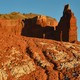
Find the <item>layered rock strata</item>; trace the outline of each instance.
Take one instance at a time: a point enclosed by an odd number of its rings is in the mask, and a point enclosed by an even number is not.
[[[19,18],[15,19],[10,19],[0,18],[0,31],[1,29],[4,33],[4,31],[10,34],[20,35],[30,37],[43,38],[47,39],[51,39],[60,41],[75,42],[77,41],[77,22],[76,17],[75,17],[73,12],[71,10],[69,6],[70,5],[65,5],[63,13],[63,15],[60,20],[59,23],[53,18],[46,16],[41,15],[37,15],[33,17],[31,17],[33,14],[29,15],[26,16],[31,16],[27,18],[23,18],[21,19],[22,15],[20,14],[18,15],[18,12],[17,14],[19,17],[21,15],[21,17],[18,19]]]
[[[80,45],[78,44],[71,43],[65,42],[61,42],[49,40],[43,39],[31,38],[19,36],[13,35],[8,34],[0,32],[0,80],[79,80],[80,78]]]

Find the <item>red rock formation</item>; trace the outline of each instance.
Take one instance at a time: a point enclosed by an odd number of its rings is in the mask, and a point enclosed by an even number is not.
[[[63,13],[63,15],[60,20],[59,25],[58,22],[56,20],[47,16],[37,15],[39,16],[29,18],[19,19],[1,19],[0,17],[0,29],[4,32],[8,32],[6,33],[20,35],[30,37],[43,38],[56,40],[60,41],[64,41],[73,42],[77,41],[77,29],[76,22],[76,18],[70,8],[69,5],[65,5]]]
[[[36,37],[53,39],[57,38],[55,39],[59,40],[68,41],[72,42],[77,40],[76,36],[77,36],[76,24],[76,20],[68,5],[67,6],[67,7],[65,6],[63,14],[63,17],[62,17],[58,27],[57,26],[57,31],[56,28],[57,23],[56,20],[49,18],[44,17],[46,16],[39,16],[29,19],[31,18],[22,21],[22,19],[0,19],[0,80],[79,80],[80,78],[80,42],[72,43],[66,42],[62,42],[51,40],[35,38],[29,38],[32,37]],[[21,35],[29,36],[30,37],[25,37]],[[53,33],[56,32],[56,34]],[[74,38],[74,39],[72,38],[73,36]]]
[[[6,32],[10,34],[12,34],[21,35],[21,31],[23,26],[22,20],[20,19],[0,19],[0,31]]]
[[[36,17],[29,19],[24,20],[24,26],[22,30],[22,35],[32,37],[42,38],[51,39],[55,39],[54,34],[55,36],[54,31],[54,30],[58,23],[55,19],[49,18],[48,18],[45,16],[36,16]]]
[[[54,19],[48,17],[48,18],[45,16],[41,16],[43,15],[39,16],[36,16],[36,23],[37,25],[41,25],[43,27],[49,26],[52,27],[56,27],[58,24],[58,22]]]
[[[61,18],[57,28],[57,37],[58,35],[57,40],[64,41],[74,42],[77,41],[77,31],[76,18],[74,15],[74,14],[71,10],[69,6],[70,5],[65,5],[63,13],[63,16]]]
[[[2,31],[0,31],[0,80],[79,80],[80,78],[80,46],[79,44],[75,44],[66,42],[61,42],[49,40],[43,39],[31,38],[14,35],[8,34],[5,31],[2,35]]]
[[[54,26],[55,28],[58,23],[56,20],[45,16],[35,16],[37,17],[27,19],[23,21],[22,19],[6,19],[2,18],[4,19],[0,18],[0,29],[4,32],[8,32],[6,33],[13,34],[20,35],[32,37],[43,38],[50,39],[54,39]]]

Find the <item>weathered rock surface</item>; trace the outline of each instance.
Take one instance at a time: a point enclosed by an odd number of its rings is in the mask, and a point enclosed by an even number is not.
[[[15,12],[10,15],[2,15],[5,17],[1,18],[3,17],[0,17],[0,29],[4,31],[9,33],[9,34],[24,35],[22,36],[33,37],[40,38],[51,39],[61,41],[72,42],[76,42],[77,40],[77,30],[76,17],[75,17],[73,12],[71,10],[69,6],[70,5],[65,5],[63,13],[63,16],[61,18],[59,23],[53,18],[46,16],[40,15],[36,15],[30,14],[26,15],[26,16],[19,13],[15,13]],[[16,17],[15,16],[18,18],[14,19],[15,18],[10,19],[10,17]],[[9,17],[9,19],[4,18],[6,17]]]
[[[23,26],[22,20],[20,19],[0,19],[0,31],[6,32],[10,34],[21,35],[21,31]]]
[[[58,23],[55,19],[51,18],[48,17],[48,18],[45,16],[44,16],[40,15],[42,16],[37,16],[36,19],[36,24],[38,25],[42,25],[40,26],[44,27],[48,26],[55,27],[59,24]]]
[[[47,18],[46,16],[36,16],[36,17],[29,19],[25,19],[24,22],[24,26],[22,30],[22,34],[20,35],[31,37],[42,38],[51,39],[55,39],[55,31],[54,30],[58,23],[57,21],[51,18]]]
[[[0,80],[79,80],[80,78],[80,44],[77,43],[77,44],[65,42],[61,42],[49,40],[43,39],[33,38],[23,37],[18,35],[11,35],[6,33],[2,33],[0,30]]]
[[[57,33],[58,35],[57,40],[62,41],[66,41],[73,42],[77,41],[77,26],[76,21],[77,23],[76,17],[75,17],[73,12],[71,10],[69,5],[65,5],[63,13],[63,16],[61,18],[57,28]]]
[[[22,18],[16,19],[10,19],[0,18],[0,30],[2,30],[9,33],[10,34],[21,35],[31,37],[43,38],[50,39],[55,39],[54,35],[55,35],[54,31],[55,27],[59,24],[58,23],[55,19],[45,16],[40,15],[36,16],[35,16],[31,18],[27,17],[29,18],[26,18],[22,19],[24,18],[20,19]]]
[[[31,14],[26,16],[28,16],[27,19],[24,15],[16,13],[15,12],[10,15],[6,16],[7,15],[0,15],[1,16],[0,21],[0,80],[80,80],[80,42],[77,41],[77,34],[76,19],[69,7],[67,4],[64,9],[63,15],[59,23],[59,25],[57,22],[55,19],[45,16],[39,15],[35,15]],[[15,19],[10,19],[10,17],[14,17],[14,14],[17,18]],[[59,41],[50,40],[46,40],[49,39],[54,39]],[[70,41],[68,42],[62,42],[63,41]],[[74,43],[68,43],[70,42],[76,42]],[[36,38],[31,38],[33,37],[38,37]],[[5,16],[6,18],[6,19],[4,18]],[[42,38],[44,39],[40,39],[40,38]]]

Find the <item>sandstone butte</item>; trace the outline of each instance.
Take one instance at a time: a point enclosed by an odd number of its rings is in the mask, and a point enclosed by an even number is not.
[[[14,12],[14,13],[3,15],[1,13],[0,18],[0,80],[80,80],[80,42],[77,41],[77,33],[76,18],[73,13],[69,7],[69,5],[65,5],[63,13],[63,15],[61,18],[59,23],[53,18],[46,16],[38,15],[30,13],[31,14],[22,14]]]

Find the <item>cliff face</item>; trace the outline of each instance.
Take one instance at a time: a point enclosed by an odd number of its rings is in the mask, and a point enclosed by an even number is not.
[[[21,19],[0,19],[0,31],[3,31],[3,34],[5,32],[9,34],[21,35],[21,31],[23,26],[22,21]]]
[[[0,29],[4,31],[2,32],[8,32],[10,34],[23,35],[21,36],[33,37],[40,38],[51,39],[60,41],[73,42],[77,41],[77,31],[76,18],[70,8],[69,5],[65,5],[63,12],[63,15],[60,20],[59,23],[54,19],[50,17],[39,15],[32,15],[34,14],[26,15],[29,17],[23,17],[25,16],[19,13],[16,13],[17,16],[19,16],[19,20],[18,18],[16,19],[4,19],[0,18]]]
[[[55,19],[49,18],[48,18],[45,16],[36,16],[36,17],[29,19],[25,19],[24,22],[24,26],[22,30],[22,34],[20,35],[31,37],[43,38],[50,39],[55,39],[54,34],[55,36],[55,34],[54,30],[58,23]]]
[[[61,18],[57,28],[57,35],[58,35],[57,39],[61,41],[66,41],[73,42],[77,41],[77,31],[76,18],[74,15],[74,14],[71,10],[69,6],[70,5],[65,5],[63,13],[63,16]]]
[[[9,19],[0,18],[0,80],[80,80],[80,42],[73,43],[65,42],[61,42],[64,41],[68,41],[73,42],[77,40],[77,34],[76,19],[72,12],[71,11],[68,5],[66,5],[63,12],[63,15],[59,23],[54,19],[46,16],[43,16],[39,15],[35,16],[31,14],[26,18],[21,14],[15,13],[18,15],[17,19],[10,19],[8,15],[8,17]],[[49,40],[47,39],[53,39],[58,40],[60,41]],[[45,39],[39,39],[41,38],[47,38]],[[10,16],[14,17],[11,15],[10,15]],[[22,16],[23,18],[23,19],[21,18]],[[14,12],[13,15],[15,14]],[[37,38],[32,38],[35,37]]]
[[[75,44],[66,42],[61,42],[49,40],[43,39],[31,38],[13,35],[8,34],[4,33],[2,34],[0,30],[0,80],[79,80],[80,78],[80,46],[79,44]]]
[[[49,26],[51,27],[55,27],[59,24],[58,23],[55,19],[51,18],[48,17],[48,18],[45,16],[39,16],[35,17],[36,19],[36,23],[37,25],[41,25],[43,27]]]
[[[21,35],[25,36],[34,37],[41,38],[54,39],[54,29],[58,23],[55,19],[44,16],[35,16],[35,17],[27,19],[3,19],[5,18],[1,19],[0,20],[0,29],[4,32],[6,32],[10,34]]]

